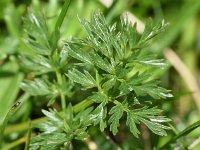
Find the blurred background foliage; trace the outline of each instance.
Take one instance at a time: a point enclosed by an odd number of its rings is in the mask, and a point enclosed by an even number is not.
[[[159,54],[160,57],[164,57],[164,49],[168,47],[172,48],[184,63],[199,86],[200,80],[200,0],[110,0],[72,0],[70,7],[61,29],[61,34],[62,38],[60,44],[71,36],[84,37],[85,33],[82,28],[76,16],[88,19],[93,11],[99,9],[103,12],[106,18],[109,23],[118,22],[121,14],[127,11],[131,13],[145,23],[150,17],[155,23],[164,19],[170,24],[166,31],[159,36],[154,44],[149,49]],[[32,77],[21,65],[19,54],[30,53],[32,52],[24,43],[23,38],[23,24],[22,19],[26,13],[29,6],[38,12],[44,13],[47,20],[47,24],[51,32],[54,28],[55,22],[63,4],[63,0],[0,0],[0,124],[11,106],[19,97],[24,96],[19,87],[20,82],[24,79]],[[190,84],[187,84],[180,74],[171,65],[167,70],[160,70],[165,72],[162,78],[162,85],[167,88],[172,90],[174,97],[161,102],[160,106],[166,115],[173,120],[171,124],[174,126],[174,130],[168,132],[168,137],[158,137],[148,132],[147,129],[141,126],[143,132],[142,139],[136,139],[125,129],[121,125],[119,134],[112,138],[124,149],[144,149],[149,150],[161,146],[174,136],[174,132],[178,132],[200,119],[200,111],[192,94],[199,91],[191,91]],[[9,124],[14,124],[26,122],[29,118],[34,119],[42,116],[41,112],[41,108],[46,108],[46,102],[44,97],[38,99],[27,96],[22,100],[25,101],[19,110],[10,119]],[[182,149],[184,146],[196,150],[200,149],[200,129],[198,128],[175,143],[178,149]],[[96,127],[91,127],[90,132],[91,138],[97,145],[99,149],[111,149],[113,142],[106,139],[106,135],[99,133]],[[18,133],[14,132],[8,134],[6,138],[7,142],[7,148],[9,149],[9,143],[14,144],[14,141],[25,134],[25,132]],[[83,149],[87,149],[88,141],[84,145],[80,143],[74,144],[76,149],[81,149],[80,144]],[[24,141],[22,144],[18,144],[14,149],[22,149]],[[194,146],[194,141],[199,142]],[[200,103],[200,96],[198,100]]]

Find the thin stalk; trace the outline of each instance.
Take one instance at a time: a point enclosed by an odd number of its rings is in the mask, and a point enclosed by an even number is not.
[[[9,150],[17,146],[18,145],[19,145],[23,143],[25,143],[25,142],[27,138],[28,137],[23,137],[15,141],[14,142],[9,144],[2,149],[3,150]]]
[[[91,99],[87,99],[79,103],[74,106],[73,107],[74,113],[76,113],[80,112],[80,111],[85,109],[86,108],[90,106],[94,103]]]
[[[56,22],[55,29],[55,30],[60,29],[61,26],[63,22],[68,9],[70,4],[71,0],[65,0],[65,2],[61,11],[61,13],[60,13],[58,18]]]
[[[8,135],[14,132],[21,132],[27,130],[29,127],[29,123],[28,122],[24,122],[19,124],[13,125],[8,126],[5,130],[4,135]],[[42,118],[38,118],[31,121],[32,125],[33,126],[40,123],[45,121],[46,120],[48,119],[45,117],[40,117]]]
[[[29,127],[27,135],[27,141],[26,139],[25,149],[23,150],[29,150],[29,146],[30,142],[32,129],[31,128],[31,121],[29,121]]]
[[[22,123],[15,125],[8,126],[5,130],[4,136],[5,135],[7,135],[14,132],[18,132],[26,130],[29,128],[29,123],[27,122],[23,122],[25,123]],[[74,106],[73,107],[74,113],[77,113],[86,108],[90,106],[94,103],[91,99],[86,99],[82,101]],[[40,123],[45,121],[46,120],[48,119],[45,117],[40,117],[42,118],[35,119],[31,121],[32,126],[33,126]]]
[[[65,103],[66,99],[65,101],[65,96],[62,90],[60,90],[61,104],[63,112],[66,108],[66,101]],[[56,71],[56,75],[57,79],[59,85],[62,86],[63,82],[62,80],[62,76],[60,72],[58,71]]]
[[[65,17],[70,4],[71,0],[65,0],[64,4],[60,13],[56,22],[55,28],[54,31],[55,29],[54,33],[55,32],[60,29],[61,26],[63,22]],[[66,108],[65,96],[62,90],[60,90],[60,94],[61,100],[62,110],[64,111]],[[63,82],[62,81],[62,76],[60,72],[59,71],[58,69],[56,72],[56,74],[57,80],[59,85],[62,86]]]
[[[174,133],[177,135],[179,131],[171,124],[169,122],[168,124]]]

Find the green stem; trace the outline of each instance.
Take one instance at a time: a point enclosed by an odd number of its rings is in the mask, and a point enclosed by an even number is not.
[[[7,135],[14,132],[18,132],[26,130],[29,128],[29,122],[26,122],[22,123],[15,125],[8,126],[5,131],[4,135]],[[90,99],[86,99],[79,103],[74,106],[73,107],[74,113],[78,113],[79,112],[87,107],[91,106],[93,103],[94,102]],[[32,126],[33,126],[40,123],[45,121],[46,120],[48,119],[45,117],[40,117],[42,118],[35,119],[31,121]]]
[[[32,129],[31,128],[31,122],[29,120],[29,127],[28,131],[27,136],[25,147],[25,149],[23,150],[29,150],[29,146],[30,142]]]
[[[71,0],[65,0],[65,2],[61,11],[61,13],[60,13],[58,18],[56,22],[55,29],[55,30],[60,29],[61,26],[63,22],[68,9],[70,4]]]
[[[63,22],[68,9],[70,4],[71,0],[65,0],[64,4],[60,13],[56,22],[55,28],[55,32],[60,29],[61,26]],[[64,111],[66,107],[65,96],[62,90],[60,90],[60,94],[61,100],[62,110]],[[59,85],[62,86],[63,82],[62,81],[62,77],[61,73],[57,70],[56,72],[57,80]]]
[[[73,107],[74,113],[76,113],[80,112],[80,111],[85,109],[86,108],[90,106],[94,103],[91,99],[87,99],[77,104]]]
[[[9,150],[17,146],[18,145],[19,145],[23,143],[25,143],[25,142],[27,138],[28,137],[23,137],[15,141],[14,142],[9,144],[2,149],[3,150]]]
[[[66,108],[65,96],[62,90],[63,89],[60,89],[60,93],[61,101],[62,110],[64,111]],[[62,76],[60,72],[58,71],[56,71],[56,75],[59,86],[62,86],[63,82],[62,80]]]
[[[168,124],[174,133],[175,134],[177,135],[178,134],[178,130],[170,123],[168,123]]]
[[[5,130],[4,135],[8,135],[14,132],[18,132],[27,130],[29,127],[29,122],[24,122],[19,124],[13,125],[8,126]],[[45,117],[40,117],[42,118],[35,119],[31,121],[31,123],[33,126],[40,123],[45,121],[46,120],[48,119]]]

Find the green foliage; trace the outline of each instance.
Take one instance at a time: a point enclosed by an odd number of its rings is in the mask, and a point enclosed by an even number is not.
[[[65,43],[66,51],[70,51],[68,55],[81,62],[76,64],[78,69],[69,69],[67,76],[74,82],[81,84],[82,87],[87,89],[91,88],[95,88],[97,92],[88,97],[96,103],[100,103],[94,111],[94,116],[97,116],[94,125],[99,124],[102,132],[110,124],[110,129],[114,135],[118,132],[119,122],[120,118],[122,117],[124,112],[127,112],[127,124],[130,128],[130,130],[137,138],[139,133],[136,124],[143,123],[152,131],[156,134],[161,135],[166,135],[165,129],[170,129],[166,126],[161,124],[170,121],[169,119],[159,116],[160,110],[155,107],[148,106],[143,100],[143,97],[152,103],[156,99],[172,97],[169,91],[159,86],[158,79],[152,78],[151,77],[155,70],[161,68],[165,65],[162,59],[157,59],[145,50],[145,48],[148,44],[147,42],[165,28],[165,22],[155,26],[147,24],[144,32],[142,35],[138,34],[134,26],[130,25],[127,20],[121,20],[121,26],[117,28],[116,24],[109,26],[100,12],[95,12],[90,21],[80,19],[88,35],[86,39],[73,39]],[[136,98],[139,100],[139,105],[140,109],[136,109],[136,103],[132,100]],[[136,64],[139,63],[141,67],[139,71],[134,72]],[[107,114],[108,105],[111,105],[110,111]],[[107,123],[106,118],[110,118]]]
[[[24,29],[26,32],[28,36],[28,38],[26,38],[27,45],[29,46],[35,51],[39,54],[44,55],[50,55],[51,51],[50,42],[49,44],[50,35],[49,35],[47,26],[45,20],[44,16],[42,16],[38,14],[34,13],[33,13],[30,9],[28,14],[29,14],[24,20]]]
[[[95,125],[99,124],[99,127],[101,131],[105,131],[104,130],[107,126],[106,120],[107,112],[107,107],[104,105],[107,105],[103,102],[100,104],[99,104],[93,112],[92,115],[92,119],[94,120],[93,123]]]
[[[96,87],[96,83],[94,79],[90,74],[89,72],[85,70],[84,73],[82,73],[76,69],[73,69],[71,72],[70,70],[67,76],[72,80],[75,82],[80,84],[87,89],[91,88]]]
[[[58,47],[57,48],[58,40],[60,37],[59,31],[57,30],[51,35],[47,25],[45,17],[42,15],[40,15],[33,10],[30,9],[27,15],[24,19],[24,29],[26,33],[24,36],[26,43],[33,51],[34,55],[27,54],[19,57],[22,62],[22,66],[28,70],[31,74],[39,76],[41,78],[36,78],[32,81],[26,80],[21,84],[21,88],[25,91],[34,96],[45,96],[49,99],[48,106],[52,105],[56,100],[57,97],[60,96],[60,91],[66,96],[72,96],[72,85],[66,79],[61,77],[57,77],[57,80],[62,80],[62,86],[60,83],[56,83],[55,81],[50,79],[50,74],[47,76],[47,73],[57,72],[66,65],[66,60],[67,56],[65,50]]]
[[[200,149],[199,139],[199,115],[197,106],[198,102],[193,100],[194,91],[190,91],[190,84],[184,84],[184,76],[180,76],[176,69],[169,69],[170,67],[162,57],[164,48],[170,47],[177,53],[188,68],[194,74],[198,74],[199,68],[197,60],[199,56],[198,34],[198,15],[200,4],[200,0],[192,0],[188,1],[182,0],[177,1],[171,0],[167,1],[151,0],[117,0],[107,7],[101,1],[87,0],[76,1],[64,0],[60,1],[54,0],[22,0],[18,1],[0,0],[0,111],[0,149],[4,150],[13,149],[17,150],[26,149],[90,149],[90,145],[96,144],[97,149],[113,150],[118,149],[192,149],[196,150]],[[139,34],[136,29],[140,29],[140,21],[133,25],[128,22],[132,14],[143,21],[150,17],[152,20],[148,21],[144,32]],[[100,9],[104,15],[98,12],[92,12],[91,22],[80,18],[89,18],[90,11]],[[168,100],[167,97],[171,97],[170,91],[161,86],[173,89],[174,97]],[[164,21],[156,24],[164,18],[171,25],[161,34],[167,25]],[[123,14],[120,23],[120,15],[128,11],[127,19]],[[18,104],[14,102],[21,102],[19,109],[15,113]],[[170,120],[163,115],[176,119],[169,123]],[[172,128],[169,132],[166,123]],[[87,31],[82,30],[81,23]],[[73,135],[77,130],[80,134]],[[81,121],[83,126],[78,125]],[[76,19],[77,13],[79,17]]]
[[[123,114],[123,106],[121,104],[117,104],[119,105],[115,105],[114,108],[113,106],[109,113],[111,115],[108,121],[110,124],[111,122],[110,129],[114,135],[116,135],[118,131],[118,128],[120,125],[119,121]]]
[[[45,149],[54,150],[62,148],[69,146],[72,140],[73,139],[82,140],[88,137],[87,131],[87,127],[92,124],[89,116],[92,110],[92,108],[88,108],[83,111],[80,112],[76,115],[73,114],[73,109],[71,104],[69,104],[65,112],[61,114],[54,110],[47,111],[45,110],[42,111],[45,115],[47,117],[48,121],[45,122],[38,125],[37,128],[38,128],[43,132],[33,138],[30,144],[30,148],[31,150],[40,149]]]
[[[111,150],[116,149],[199,149],[199,113],[192,97],[194,91],[190,91],[190,84],[183,84],[184,76],[175,73],[176,69],[169,69],[170,65],[167,65],[162,55],[167,55],[162,51],[167,47],[171,47],[180,57],[192,73],[196,74],[199,70],[198,61],[199,57],[198,32],[198,17],[195,17],[200,7],[200,0],[182,1],[134,0],[113,1],[111,6],[106,7],[99,1],[90,0],[74,1],[67,0],[63,1],[51,0],[41,1],[37,0],[21,1],[1,0],[0,5],[0,114],[0,146],[2,150],[13,149],[17,150],[26,149],[90,149],[90,145],[96,144],[97,149]],[[145,32],[139,34],[136,29],[140,29],[140,22],[132,25],[128,20],[132,18],[131,13],[143,21],[150,17],[152,20],[146,22]],[[90,21],[80,18],[89,18],[91,10],[101,9],[105,17],[99,12],[92,12],[92,16]],[[157,23],[164,18],[170,23],[168,29],[159,35],[167,25],[164,21]],[[172,96],[169,90],[165,89],[160,85],[173,89],[174,98],[166,99]],[[171,118],[175,118],[175,122],[167,123],[171,120],[162,115],[166,115]],[[20,109],[14,110],[18,105],[20,101]],[[172,128],[169,132],[166,123]],[[123,12],[128,12],[127,19]],[[86,32],[80,28],[82,24]],[[120,14],[123,14],[120,22]],[[77,13],[79,17],[76,19]]]
[[[28,80],[21,84],[21,88],[27,90],[28,93],[34,96],[35,95],[47,95],[52,94],[50,93],[54,91],[52,90],[51,92],[51,89],[49,89],[49,85],[47,85],[44,81],[39,79],[35,79],[34,81],[30,81]]]
[[[131,78],[126,81],[125,81],[120,85],[119,89],[120,89],[122,94],[127,94],[132,91],[134,91],[137,96],[141,96],[148,95],[154,99],[164,98],[168,97],[172,97],[172,96],[169,92],[169,91],[163,88],[158,86],[158,81],[150,79],[149,79],[151,74],[147,73],[149,72],[145,72],[140,74],[138,73],[134,74]]]
[[[73,140],[82,140],[86,138],[89,125],[99,126],[101,133],[108,127],[114,136],[118,133],[118,129],[121,124],[120,119],[126,119],[126,124],[132,134],[137,138],[140,133],[138,127],[141,123],[145,124],[152,132],[163,137],[167,135],[166,130],[171,129],[164,124],[171,120],[161,115],[161,110],[155,107],[155,101],[172,96],[169,91],[159,85],[159,77],[155,78],[154,73],[165,66],[163,59],[158,59],[148,51],[148,45],[151,39],[163,30],[167,25],[163,22],[155,26],[149,22],[146,26],[144,32],[141,36],[136,30],[136,26],[131,24],[125,19],[121,19],[121,25],[114,24],[111,26],[108,25],[103,15],[100,11],[94,12],[90,21],[78,18],[87,32],[87,37],[83,39],[72,38],[64,42],[63,47],[58,45],[60,34],[57,28],[50,34],[45,18],[30,10],[24,21],[24,27],[26,32],[25,39],[28,46],[33,50],[34,56],[25,55],[21,56],[22,61],[25,68],[31,71],[32,74],[36,76],[33,80],[26,80],[21,84],[21,88],[32,96],[45,96],[48,100],[48,106],[51,106],[60,96],[63,113],[59,113],[55,110],[50,110],[50,112],[43,110],[43,112],[49,120],[36,126],[42,131],[36,136],[31,139],[30,149],[58,149],[62,147],[68,147]],[[72,89],[77,93],[83,89],[88,93],[85,101],[89,100],[93,100],[94,109],[83,105],[78,114],[75,114],[71,105],[66,99],[66,97],[70,98],[73,94]],[[66,109],[65,104],[69,104]],[[79,84],[80,88],[75,85]]]
[[[165,130],[166,129],[170,129],[170,128],[159,123],[167,122],[171,121],[170,119],[166,118],[163,116],[157,116],[160,114],[161,110],[154,107],[148,109],[148,107],[142,107],[144,108],[132,110],[127,112],[127,122],[126,122],[129,127],[130,127],[130,131],[137,137],[139,132],[136,127],[136,123],[140,123],[141,122],[145,124],[150,130],[156,134],[163,136],[164,135],[166,136],[167,134]]]

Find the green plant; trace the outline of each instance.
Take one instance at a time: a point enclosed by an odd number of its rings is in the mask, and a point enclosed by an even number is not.
[[[199,56],[198,33],[199,16],[200,0],[194,0],[187,1],[183,0],[175,1],[171,0],[167,1],[143,0],[116,0],[108,6],[104,2],[89,0],[71,1],[69,9],[68,8],[69,4],[67,0],[31,0],[27,1],[23,0],[18,1],[4,0],[0,0],[0,64],[0,149],[5,150],[37,149],[37,144],[45,149],[53,145],[56,150],[62,147],[78,150],[93,149],[107,149],[112,150],[121,149],[125,150],[132,149],[192,149],[196,150],[200,149],[199,138],[199,128],[200,124],[199,117],[198,100],[198,86],[192,86],[198,84],[195,80],[195,76],[199,70],[198,60]],[[81,24],[84,24],[84,20],[75,18],[77,14],[82,18],[89,19],[90,11],[100,9],[105,17],[107,26],[110,26],[113,22],[117,22],[115,30],[112,35],[121,34],[123,30],[120,23],[120,15],[124,15],[128,10],[127,18],[132,20],[132,15],[143,20],[150,17],[154,22],[164,19],[171,24],[165,31],[148,41],[141,49],[141,55],[134,57],[136,62],[132,63],[133,67],[133,71],[128,73],[125,80],[132,76],[135,79],[142,75],[143,71],[149,73],[149,80],[153,80],[162,81],[156,85],[172,89],[174,97],[166,100],[162,98],[156,99],[146,94],[142,95],[139,94],[134,97],[137,88],[126,94],[120,97],[113,95],[117,90],[121,81],[117,80],[114,85],[107,83],[111,87],[105,95],[110,98],[104,107],[107,108],[107,115],[102,124],[104,128],[104,121],[107,126],[102,133],[98,123],[94,125],[95,120],[81,121],[94,117],[94,111],[102,102],[96,103],[93,97],[99,95],[99,88],[93,87],[93,82],[88,83],[87,79],[83,85],[83,77],[87,77],[87,71],[96,82],[96,71],[101,78],[100,86],[104,93],[105,89],[104,84],[110,79],[107,74],[111,74],[104,71],[96,65],[85,63],[74,56],[68,48],[72,48],[72,52],[76,52],[75,48],[79,48],[90,57],[94,46],[87,41],[88,34],[82,28]],[[174,119],[169,123],[167,123],[172,130],[167,131],[167,136],[156,135],[142,122],[136,124],[137,129],[140,133],[137,138],[130,132],[130,128],[126,125],[128,112],[123,110],[118,111],[116,104],[112,101],[118,101],[132,110],[146,108],[150,109],[154,107],[164,110],[155,117],[162,115]],[[162,58],[163,53],[170,64],[165,65],[165,60],[159,67],[145,65],[146,60],[154,60],[158,58]],[[46,31],[47,39],[46,45],[41,41],[43,32],[37,29],[37,25],[35,25],[30,16],[37,18]],[[103,42],[97,38],[99,42],[98,47],[107,50],[103,45],[111,45],[115,63],[116,48],[112,48],[113,44],[107,39]],[[110,131],[110,127],[118,124],[117,120],[122,112],[116,135]],[[112,65],[110,57],[104,55],[99,49],[97,54]],[[56,56],[62,50],[66,57],[61,56],[60,58],[64,63],[62,67]],[[79,73],[81,77],[80,81],[70,76],[70,73],[74,74]],[[41,58],[36,50],[45,49],[39,52],[51,52],[50,56],[43,53]],[[144,62],[137,63],[137,58],[144,59],[139,56],[147,56]],[[77,140],[78,136],[77,132],[84,133],[82,138],[86,140]],[[172,48],[175,54],[169,56],[170,52],[168,48]],[[137,28],[144,27],[142,23],[138,21]],[[77,45],[82,38],[85,43]],[[27,15],[25,19],[26,26],[21,18]],[[178,65],[181,60],[186,66]],[[144,115],[144,110],[140,110],[140,114]],[[28,6],[34,10],[27,11]],[[27,30],[23,38],[24,28]],[[130,37],[135,34],[130,31]],[[142,34],[137,39],[136,46]],[[91,30],[96,31],[93,25]],[[27,88],[27,83],[32,88]],[[84,113],[88,115],[76,115]],[[48,129],[54,129],[51,133]],[[128,62],[122,61],[124,65]],[[77,122],[83,123],[79,126]],[[147,25],[154,26],[147,22]],[[27,92],[21,89],[26,88]],[[69,122],[69,126],[64,125]],[[128,80],[129,85],[133,86]],[[94,33],[95,38],[98,36]],[[86,130],[81,127],[85,126]],[[123,68],[128,69],[129,66]],[[160,124],[166,125],[164,122]],[[157,57],[153,56],[156,53]],[[138,75],[134,72],[139,72]],[[63,106],[61,101],[64,101]],[[89,44],[93,46],[88,47]],[[58,14],[62,11],[61,15]],[[73,112],[73,114],[67,112]]]
[[[171,128],[163,124],[171,120],[161,115],[161,111],[156,105],[157,100],[172,96],[169,91],[159,86],[159,77],[153,74],[157,70],[163,68],[165,64],[163,59],[156,59],[155,55],[148,52],[148,47],[149,41],[163,30],[167,26],[164,22],[154,26],[151,22],[146,25],[144,33],[141,35],[137,32],[134,25],[130,24],[127,20],[122,18],[120,26],[116,24],[109,26],[106,22],[101,12],[97,11],[92,16],[90,22],[83,19],[79,19],[87,33],[87,39],[82,39],[72,38],[64,42],[63,46],[58,44],[60,37],[59,29],[63,18],[58,20],[53,34],[49,33],[44,16],[39,15],[33,11],[29,11],[28,15],[24,20],[26,35],[25,40],[28,46],[33,50],[34,56],[22,55],[21,59],[24,67],[34,75],[34,80],[26,80],[21,84],[21,88],[32,96],[45,96],[48,100],[48,106],[52,106],[59,98],[61,101],[62,113],[54,109],[49,111],[42,110],[48,120],[35,126],[42,131],[38,135],[31,139],[30,148],[35,149],[41,148],[46,149],[57,149],[61,147],[68,147],[73,139],[82,140],[88,136],[87,131],[89,126],[98,125],[100,130],[103,131],[108,127],[115,136],[120,125],[120,119],[126,118],[126,124],[132,134],[136,137],[140,134],[137,125],[143,123],[153,132],[161,136],[167,135],[166,130]],[[74,112],[72,107],[73,99],[77,93],[80,100],[84,102],[89,102],[89,105],[83,105],[78,108],[77,113]],[[78,95],[79,91],[87,93],[87,96]]]
[[[55,103],[60,103],[56,100],[61,100],[61,105],[62,111],[60,112],[54,108],[49,111],[43,110],[43,112],[47,118],[44,122],[38,123],[35,127],[39,128],[41,132],[30,140],[30,149],[57,149],[63,147],[69,147],[73,139],[82,140],[88,137],[88,127],[98,125],[101,132],[108,128],[115,136],[118,132],[118,128],[120,125],[120,120],[126,120],[126,126],[129,127],[131,133],[137,138],[140,133],[137,125],[144,123],[153,133],[163,136],[167,134],[165,130],[170,129],[165,123],[171,120],[161,115],[161,110],[157,105],[157,100],[172,96],[169,91],[159,86],[159,76],[156,75],[156,71],[165,67],[166,65],[163,59],[158,59],[148,51],[149,41],[163,30],[167,25],[163,22],[155,26],[151,22],[147,23],[144,33],[141,35],[136,31],[135,26],[129,23],[127,19],[122,18],[119,26],[116,24],[109,26],[106,22],[102,13],[98,11],[93,14],[90,21],[79,19],[87,33],[87,38],[83,39],[71,38],[60,45],[59,41],[61,37],[59,31],[69,4],[68,1],[66,1],[54,29],[53,33],[50,32],[46,23],[46,18],[29,9],[28,16],[24,18],[25,40],[26,44],[32,51],[31,55],[25,54],[21,54],[20,59],[23,67],[27,72],[33,76],[33,80],[26,80],[21,84],[21,88],[32,96],[38,97],[41,96],[48,100],[47,105],[51,106]],[[86,95],[79,95],[80,91]],[[79,102],[74,100],[78,96]]]

